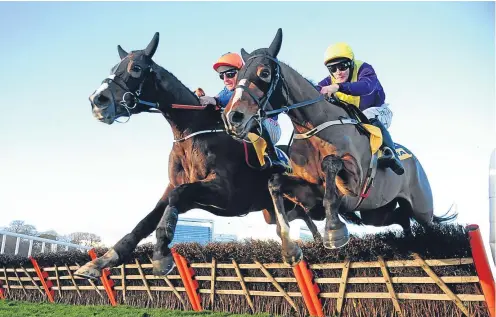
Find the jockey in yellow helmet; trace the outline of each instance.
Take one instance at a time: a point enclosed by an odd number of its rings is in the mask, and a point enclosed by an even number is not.
[[[330,95],[333,94],[338,99],[358,107],[370,121],[374,125],[380,128],[383,136],[383,144],[382,148],[385,155],[379,159],[380,166],[389,167],[397,174],[401,175],[405,172],[402,164],[397,155],[393,141],[387,129],[391,125],[392,113],[385,101],[385,92],[373,68],[370,64],[355,59],[354,53],[348,44],[341,42],[332,45],[328,47],[325,53],[324,63],[328,69],[330,75],[318,83],[317,88],[322,94]]]

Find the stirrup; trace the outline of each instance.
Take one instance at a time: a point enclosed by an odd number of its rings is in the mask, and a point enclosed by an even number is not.
[[[394,159],[395,155],[393,151],[390,147],[384,146],[382,150],[383,152],[383,156],[381,158],[389,160],[391,159],[392,160]]]

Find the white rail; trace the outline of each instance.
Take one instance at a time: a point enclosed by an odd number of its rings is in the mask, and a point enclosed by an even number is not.
[[[91,247],[83,246],[75,244],[65,242],[61,241],[47,239],[34,236],[10,232],[8,231],[0,230],[0,235],[2,235],[2,241],[0,249],[0,254],[4,254],[7,237],[16,237],[16,243],[14,253],[16,256],[19,252],[19,248],[21,239],[25,239],[29,241],[28,257],[32,255],[34,241],[38,241],[42,243],[41,248],[41,253],[45,253],[45,245],[49,244],[52,252],[57,252],[57,246],[65,246],[66,251],[71,247],[83,251],[91,249]]]

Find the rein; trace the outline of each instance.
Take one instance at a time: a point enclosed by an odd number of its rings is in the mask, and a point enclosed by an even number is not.
[[[267,117],[282,113],[286,114],[291,110],[310,105],[325,100],[325,96],[321,95],[317,98],[305,101],[289,106],[283,106],[279,109],[272,110],[268,111],[265,110],[269,102],[269,100],[277,85],[280,79],[284,79],[282,75],[280,66],[279,61],[271,56],[263,54],[258,54],[250,57],[248,60],[249,61],[257,57],[262,57],[267,58],[273,61],[276,65],[275,80],[271,80],[271,83],[268,92],[260,99],[253,95],[247,86],[243,85],[237,85],[236,88],[240,88],[248,93],[258,106],[259,107],[259,111],[256,116],[258,121],[263,117]]]
[[[120,105],[125,108],[128,114],[128,118],[126,121],[122,122],[116,120],[116,122],[122,123],[126,123],[130,120],[131,114],[131,110],[135,108],[139,104],[141,104],[150,107],[150,112],[159,113],[164,113],[160,110],[160,106],[159,102],[151,102],[140,99],[139,97],[142,91],[143,85],[146,79],[146,77],[142,80],[137,91],[136,92],[132,92],[121,78],[114,73],[102,81],[107,84],[113,82],[125,91],[122,98],[119,102]],[[214,129],[210,130],[205,130],[199,131],[192,133],[185,137],[178,139],[174,139],[173,143],[182,142],[197,135],[210,133],[214,133],[225,132],[225,129]],[[171,107],[175,109],[196,110],[204,110],[209,106],[195,105],[175,104],[171,104]],[[129,104],[126,100],[126,95],[130,95],[133,99],[133,103]],[[115,105],[115,100],[113,91],[111,90],[113,102]],[[221,110],[217,105],[215,110]],[[150,67],[149,71],[151,74],[152,70]]]

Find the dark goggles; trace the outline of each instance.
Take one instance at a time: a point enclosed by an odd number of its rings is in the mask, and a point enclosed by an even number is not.
[[[326,66],[332,74],[333,73],[337,72],[337,70],[342,71],[344,71],[350,68],[351,66],[351,62],[349,61],[345,61],[335,64]]]
[[[236,76],[237,72],[237,70],[231,70],[227,71],[224,72],[220,73],[219,72],[219,77],[222,81],[226,77],[230,79],[234,78]]]

